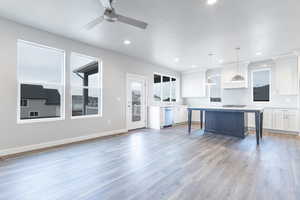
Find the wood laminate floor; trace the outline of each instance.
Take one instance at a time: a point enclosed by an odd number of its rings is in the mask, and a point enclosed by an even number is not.
[[[140,130],[132,133],[114,137],[105,138],[46,151],[6,160],[0,162],[0,200],[97,200],[158,200],[162,199],[179,200],[256,200],[300,200],[300,141],[297,136],[277,135],[270,134],[264,137],[262,144],[259,148],[256,147],[254,135],[250,135],[244,140],[219,135],[207,134],[203,136],[194,131],[191,136],[187,135],[186,125],[159,131],[149,130]]]

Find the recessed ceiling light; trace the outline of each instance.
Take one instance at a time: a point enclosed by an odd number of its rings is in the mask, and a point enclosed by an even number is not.
[[[213,5],[217,3],[219,1],[217,0],[207,0],[207,4],[209,5]]]
[[[179,62],[179,58],[175,58],[174,61],[175,62]]]
[[[124,40],[123,44],[124,43],[126,45],[130,45],[131,43],[131,41],[129,40]]]
[[[262,55],[262,52],[256,52],[257,57],[258,56]]]
[[[221,58],[219,61],[220,65],[221,64],[224,62]]]
[[[196,65],[192,65],[191,68],[197,68],[197,66]]]

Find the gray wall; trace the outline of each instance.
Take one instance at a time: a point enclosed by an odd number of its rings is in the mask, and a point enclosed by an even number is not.
[[[153,65],[134,58],[119,54],[112,51],[102,49],[94,47],[62,37],[11,22],[0,18],[0,63],[1,67],[0,80],[0,90],[2,94],[0,105],[0,122],[1,126],[0,143],[0,150],[16,147],[41,143],[87,135],[106,131],[122,129],[126,129],[126,108],[125,104],[126,96],[126,73],[132,73],[147,76],[151,84],[153,72],[158,72],[180,77],[180,74],[169,69]],[[30,41],[65,50],[66,52],[66,65],[67,69],[66,76],[66,120],[60,121],[25,124],[17,124],[17,114],[16,112],[17,106],[17,39],[21,39]],[[70,77],[69,62],[70,53],[71,51],[95,57],[100,57],[103,61],[103,117],[99,118],[75,119],[71,121],[71,106],[69,102],[71,101],[68,82]],[[151,102],[152,91],[150,83],[149,102]]]

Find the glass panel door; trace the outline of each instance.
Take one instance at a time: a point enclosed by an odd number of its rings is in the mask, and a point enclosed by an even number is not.
[[[127,80],[127,126],[129,130],[134,129],[136,129],[146,127],[146,85],[145,87],[146,82],[145,79],[138,76],[130,75],[128,75]]]

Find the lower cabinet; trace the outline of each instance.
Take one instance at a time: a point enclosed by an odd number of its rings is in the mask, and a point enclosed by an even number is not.
[[[174,124],[177,124],[187,122],[187,117],[188,119],[187,113],[188,115],[187,108],[185,107],[174,107]]]
[[[299,111],[290,109],[265,109],[264,114],[264,128],[267,129],[279,130],[286,131],[295,132],[299,132],[299,126],[298,122],[299,118]],[[255,117],[253,113],[249,113],[248,116],[248,126],[251,127],[255,127]]]

